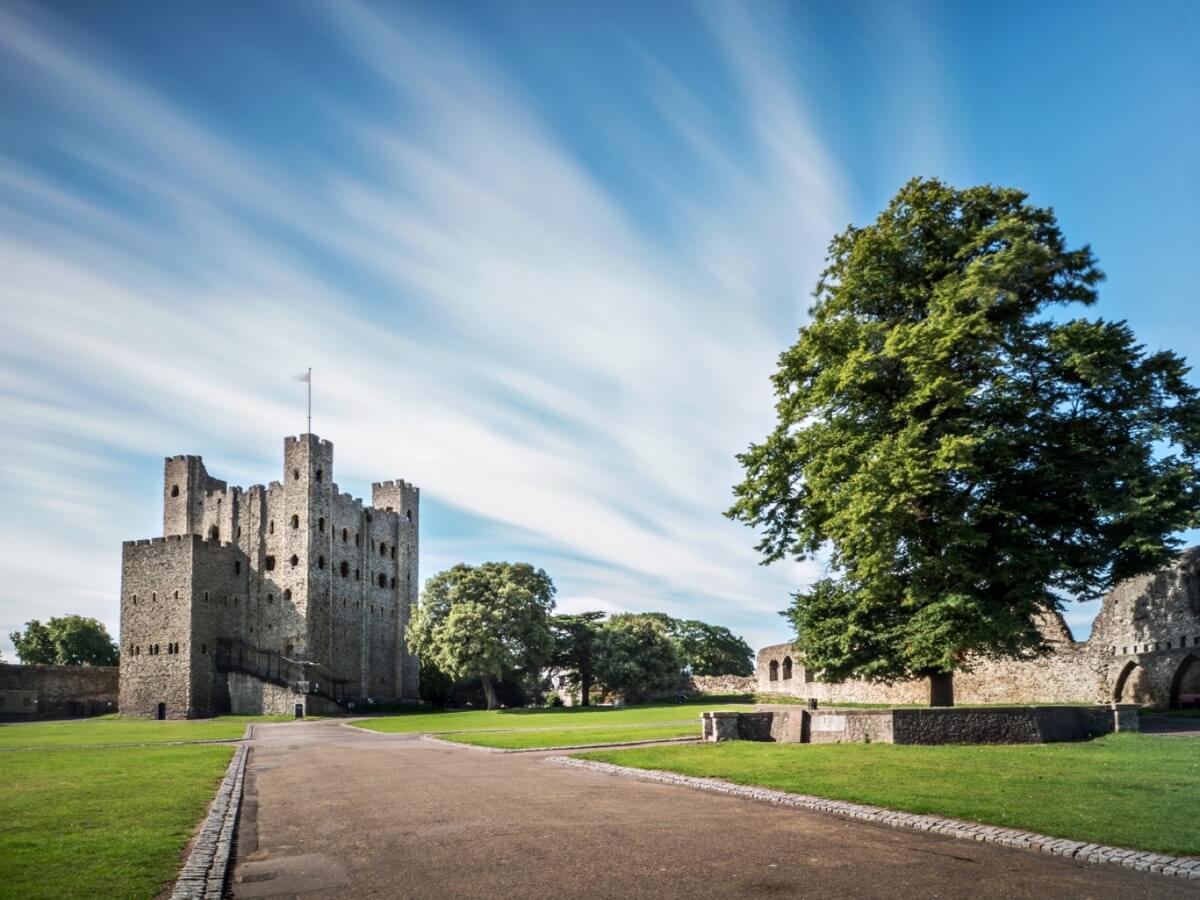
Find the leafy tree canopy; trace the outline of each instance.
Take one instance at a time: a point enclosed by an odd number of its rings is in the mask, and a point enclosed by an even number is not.
[[[598,632],[594,646],[594,669],[597,680],[608,690],[635,700],[640,694],[669,689],[678,681],[681,667],[675,645],[665,625],[655,615],[624,614],[612,616]]]
[[[697,620],[682,620],[657,612],[628,614],[651,619],[661,624],[674,643],[682,668],[695,675],[749,675],[753,673],[753,650],[744,640],[736,636],[727,627],[711,625]]]
[[[1042,649],[1036,618],[1060,607],[1060,597],[1095,598],[1118,580],[1162,566],[1179,545],[1173,535],[1200,522],[1200,402],[1183,359],[1170,351],[1147,353],[1124,322],[1070,317],[1062,307],[1093,304],[1102,275],[1089,248],[1068,249],[1051,209],[1033,207],[1019,190],[983,186],[959,191],[937,180],[910,181],[871,226],[849,228],[832,240],[808,323],[782,357],[775,377],[778,423],[773,433],[738,457],[746,472],[729,515],[760,529],[764,561],[827,555],[831,576],[795,596],[790,612],[807,665],[824,670],[825,678],[947,676],[970,655],[1012,656]]]
[[[748,676],[754,673],[753,649],[741,638],[735,635],[727,627],[711,625],[697,620],[675,620],[672,634],[683,667],[695,675],[705,676],[726,675]]]
[[[452,679],[480,677],[491,709],[498,705],[493,682],[510,673],[537,670],[549,661],[554,646],[548,620],[554,607],[554,586],[547,573],[528,564],[491,562],[476,566],[459,564],[431,578],[425,585],[419,606],[407,627],[408,648]]]
[[[568,683],[581,690],[581,705],[590,705],[590,692],[593,680],[594,664],[594,645],[604,613],[596,610],[577,614],[559,614],[551,618],[551,628],[554,638],[553,665],[570,672]]]
[[[22,664],[115,666],[118,662],[118,651],[104,625],[94,618],[71,615],[63,617],[51,617],[45,625],[35,619],[27,622],[24,631],[11,633],[10,638]]]

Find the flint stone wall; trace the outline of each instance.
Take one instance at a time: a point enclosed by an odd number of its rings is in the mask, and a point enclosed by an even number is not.
[[[711,712],[702,715],[702,739],[709,741],[739,740],[818,744],[863,742],[930,745],[945,744],[1021,744],[1085,740],[1115,731],[1137,731],[1136,706],[964,708],[866,710],[841,708],[809,710],[802,707],[780,705],[749,712]]]
[[[1191,548],[1159,572],[1122,582],[1106,596],[1087,641],[1075,641],[1061,614],[1046,615],[1040,625],[1050,652],[1042,656],[1024,660],[973,660],[954,676],[955,702],[962,704],[1099,703],[1130,703],[1160,707],[1200,704],[1200,548]],[[837,683],[821,681],[820,674],[805,667],[801,656],[791,642],[769,646],[759,650],[756,669],[757,691],[816,699],[823,704],[849,703],[924,704],[929,700],[928,682],[915,680],[884,684],[852,679]]]
[[[20,665],[0,663],[0,719],[59,718],[105,714],[118,711],[118,689],[119,671],[117,667]]]
[[[706,694],[719,694],[723,695],[752,693],[756,691],[758,680],[755,675],[746,676],[728,675],[706,676],[689,675],[684,681],[683,689],[688,692]]]

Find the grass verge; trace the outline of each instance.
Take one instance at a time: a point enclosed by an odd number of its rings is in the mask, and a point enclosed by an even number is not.
[[[604,744],[619,744],[639,741],[671,739],[685,737],[699,738],[698,724],[690,723],[658,725],[632,725],[612,727],[525,730],[500,732],[492,731],[445,734],[441,738],[452,742],[504,749],[537,749]]]
[[[289,721],[290,717],[225,716],[209,719],[162,721],[114,716],[104,716],[72,720],[0,725],[0,750],[153,743],[194,740],[235,740],[243,737],[248,723],[260,721]]]
[[[638,768],[662,770],[917,813],[935,814],[1084,841],[1177,854],[1200,854],[1200,830],[1196,829],[1195,812],[1200,806],[1200,746],[1191,741],[1167,741],[1137,734],[1117,734],[1089,742],[1006,746],[904,746],[881,744],[808,745],[741,742],[586,752],[579,757]]]
[[[202,745],[8,753],[0,755],[0,773],[5,787],[0,793],[0,896],[36,898],[147,898],[155,896],[179,871],[182,850],[202,816],[235,750],[231,745]]]
[[[683,703],[650,704],[630,707],[580,707],[541,709],[515,709],[511,710],[414,713],[371,719],[350,723],[358,727],[386,733],[427,733],[444,734],[454,732],[513,731],[530,729],[597,728],[631,725],[656,725],[689,723],[698,736],[700,712],[713,709],[752,709],[747,696],[739,695],[733,698],[715,696],[689,700]]]

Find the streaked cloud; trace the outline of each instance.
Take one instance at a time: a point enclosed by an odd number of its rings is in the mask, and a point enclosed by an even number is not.
[[[427,516],[424,572],[459,560],[519,556],[545,566],[558,581],[563,608],[656,609],[727,623],[759,642],[781,635],[774,613],[806,570],[759,568],[748,532],[720,517],[738,472],[732,455],[771,423],[768,375],[798,316],[794,296],[813,281],[826,236],[849,215],[838,200],[843,179],[795,94],[770,71],[775,50],[742,11],[714,7],[708,22],[740,114],[738,147],[717,132],[702,95],[641,52],[630,55],[656,93],[665,129],[684,135],[705,188],[676,182],[645,198],[673,227],[657,236],[636,219],[626,185],[615,189],[576,155],[519,82],[482,48],[413,16],[395,19],[364,6],[339,4],[312,11],[388,102],[357,106],[352,97],[329,97],[340,153],[294,165],[287,155],[245,144],[133,72],[118,55],[44,10],[0,11],[0,53],[23,71],[22,87],[47,106],[37,138],[51,154],[70,161],[70,175],[12,155],[0,160],[0,259],[4,336],[0,364],[6,419],[4,490],[32,525],[6,543],[2,603],[4,632],[30,616],[81,610],[116,626],[120,542],[157,520],[158,490],[130,495],[129,471],[154,484],[161,455],[201,452],[215,474],[243,484],[275,478],[280,437],[300,430],[301,399],[287,376],[311,364],[315,371],[315,430],[336,442],[338,481],[361,495],[372,478],[403,476],[421,485],[432,508],[485,534],[465,541]],[[72,566],[56,566],[67,534],[74,549]],[[629,157],[613,165],[636,174],[641,161]]]

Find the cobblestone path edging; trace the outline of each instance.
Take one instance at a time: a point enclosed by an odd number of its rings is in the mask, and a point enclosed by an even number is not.
[[[758,787],[738,785],[716,779],[687,776],[659,770],[645,770],[562,756],[546,758],[548,763],[579,767],[603,773],[683,786],[755,800],[827,813],[888,826],[928,832],[966,840],[974,840],[1006,847],[1061,856],[1089,863],[1104,863],[1181,878],[1200,879],[1200,858],[1174,856],[1063,839],[1021,830],[1004,828],[937,816],[905,813],[882,808]]]
[[[434,735],[427,734],[421,736],[421,740],[459,749],[467,749],[481,752],[507,754],[546,752],[640,746],[638,745],[673,743],[699,743],[701,739],[694,737],[664,738],[622,742],[614,742],[531,748],[497,748],[445,740]]]
[[[253,727],[249,726],[244,741],[238,747],[209,810],[205,821],[171,894],[171,900],[221,900],[225,895],[225,888],[243,791],[245,769]]]

